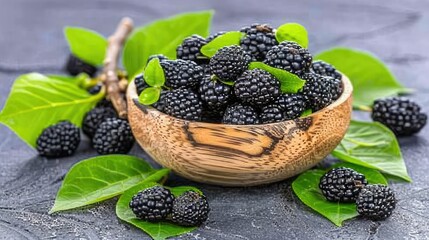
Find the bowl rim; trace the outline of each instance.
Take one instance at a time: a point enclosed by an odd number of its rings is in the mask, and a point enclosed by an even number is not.
[[[159,117],[163,117],[173,119],[180,122],[185,125],[206,126],[218,126],[234,128],[241,127],[256,127],[273,126],[283,124],[287,122],[294,121],[300,118],[285,120],[285,121],[270,123],[262,124],[258,124],[236,125],[232,124],[212,123],[196,121],[186,120],[174,117],[166,114],[150,106],[143,105],[138,101],[138,97],[134,80],[133,80],[128,84],[127,94],[127,98],[130,98],[140,111],[145,111],[148,113],[156,114]],[[332,110],[347,101],[352,95],[353,87],[351,82],[347,76],[340,72],[342,76],[341,80],[343,87],[343,91],[339,98],[329,105],[324,108],[310,114],[301,118],[306,118],[328,110]]]

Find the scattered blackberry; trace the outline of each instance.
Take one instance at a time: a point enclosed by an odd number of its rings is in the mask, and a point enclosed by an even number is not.
[[[176,50],[177,56],[178,59],[189,60],[199,63],[208,62],[208,59],[200,53],[200,48],[206,44],[207,44],[206,39],[205,39],[200,36],[195,34],[191,36],[184,39],[181,45],[180,44]]]
[[[426,124],[427,120],[427,114],[420,112],[420,106],[412,100],[402,97],[390,97],[392,98],[379,99],[374,102],[372,114],[372,120],[380,122],[385,125],[389,128],[398,136],[407,136],[412,135],[419,132]]]
[[[297,75],[301,75],[309,70],[312,62],[312,57],[308,50],[302,47],[294,42],[285,41],[277,45],[272,47],[270,51],[267,52],[265,61],[263,62],[273,67],[283,69]]]
[[[147,61],[148,64],[152,59],[158,58],[160,62],[165,61],[163,60],[168,60],[168,59],[165,55],[161,54],[157,54],[149,56],[148,60]]]
[[[161,65],[164,71],[165,75],[165,86],[175,89],[180,88],[193,88],[197,86],[203,77],[203,68],[197,65],[195,62],[178,59],[179,60],[166,60],[161,62]]]
[[[261,123],[270,123],[279,122],[285,120],[284,111],[277,105],[267,105],[267,106],[262,107],[260,115]]]
[[[101,91],[103,84],[99,83],[97,84],[89,89],[88,88],[88,93],[92,94],[90,95],[95,95],[99,93]]]
[[[229,46],[219,49],[217,52],[210,60],[209,65],[211,73],[224,80],[235,81],[247,68],[250,62],[250,57],[241,47],[237,46]]]
[[[323,175],[320,180],[319,187],[327,200],[335,202],[354,202],[358,196],[358,195],[361,190],[361,188],[368,184],[365,176],[349,168],[341,167],[332,169]]]
[[[260,69],[246,70],[235,82],[234,89],[235,96],[239,99],[244,103],[250,104],[254,106],[256,105],[261,107],[265,105],[270,102],[274,101],[280,94],[280,82],[273,76],[269,73]]]
[[[396,205],[396,201],[395,196],[393,192],[389,187],[378,184],[373,185],[368,185],[363,188],[360,192],[356,200],[357,208],[358,213],[362,216],[374,220],[383,220],[389,217],[392,213]]]
[[[218,33],[213,34],[206,38],[206,42],[208,43],[210,42],[219,36],[220,36],[226,33],[227,32],[221,31],[220,32],[216,32]]]
[[[299,118],[301,115],[306,109],[306,101],[303,95],[299,94],[282,94],[271,104],[276,105],[282,109],[284,115],[284,119],[287,120]]]
[[[133,196],[131,202],[130,200],[129,206],[137,217],[141,219],[153,222],[162,220],[166,219],[171,212],[173,207],[174,197],[170,191],[170,190],[160,186],[155,186],[139,192]]]
[[[125,120],[117,118],[108,118],[101,123],[98,127],[94,135],[93,140],[93,146],[96,151],[100,154],[117,154],[121,153],[123,154],[128,153],[133,145],[135,140],[130,127],[129,123]]]
[[[136,86],[137,94],[140,95],[143,90],[148,87],[150,86],[145,82],[145,80],[143,74],[140,74],[136,76],[134,80],[135,86]]]
[[[50,126],[44,129],[42,133],[37,140],[37,144],[36,148],[41,156],[50,157],[62,157],[72,155],[78,147],[80,140],[80,135],[79,128],[74,125],[68,121],[62,121],[58,123]]]
[[[92,138],[94,135],[98,127],[102,122],[108,118],[113,118],[117,116],[116,112],[113,108],[109,107],[95,107],[85,115],[84,119],[82,123],[82,129],[85,134],[89,137]]]
[[[199,89],[199,93],[202,100],[207,106],[211,109],[219,108],[227,105],[231,98],[232,94],[232,87],[223,83],[219,81],[213,80],[210,76],[206,75],[200,83]]]
[[[302,93],[306,101],[307,107],[311,108],[314,112],[324,108],[325,107],[330,104],[333,100],[331,89],[331,85],[327,82],[326,77],[321,76],[313,73],[307,73],[302,76],[302,79],[307,80],[302,90]]]
[[[310,70],[315,73],[320,75],[325,76],[332,77],[336,79],[341,80],[342,76],[331,64],[318,60],[320,61],[314,61],[311,65],[311,66]]]
[[[260,120],[258,114],[255,109],[250,106],[244,105],[237,103],[235,104],[227,107],[224,114],[222,121],[222,123],[227,124],[243,125],[254,124],[259,124]]]
[[[253,24],[253,25],[241,29],[240,31],[246,34],[240,41],[240,46],[246,51],[252,55],[254,60],[260,61],[264,60],[267,53],[272,47],[278,44],[278,43],[275,37],[275,34],[272,27],[266,24]]]
[[[193,191],[187,191],[180,196],[174,200],[172,210],[171,219],[174,223],[185,226],[196,226],[200,225],[207,220],[210,210],[208,202],[205,196],[199,194]]]
[[[164,104],[164,113],[165,113],[171,116],[187,120],[193,120],[197,121],[201,120],[202,110],[202,103],[197,94],[190,90],[186,89],[176,89],[166,93]]]
[[[97,71],[97,68],[83,61],[71,54],[70,55],[66,65],[66,69],[71,75],[75,76],[81,73],[85,73],[92,77],[94,76]]]

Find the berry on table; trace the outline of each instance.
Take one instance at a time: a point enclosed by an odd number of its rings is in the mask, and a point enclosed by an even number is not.
[[[312,61],[312,57],[308,50],[302,47],[294,42],[285,41],[277,45],[272,47],[270,51],[267,52],[265,61],[263,62],[273,67],[282,69],[288,71],[297,75],[301,75],[308,71],[311,65]]]
[[[326,173],[322,176],[319,183],[319,187],[326,199],[330,201],[337,202],[354,202],[358,196],[359,193],[364,186],[367,185],[367,181],[363,175],[350,168],[341,167],[332,169]]]
[[[82,123],[82,129],[85,134],[89,137],[92,138],[94,135],[98,127],[102,122],[108,118],[113,118],[117,116],[116,112],[113,108],[109,107],[95,107],[85,115],[84,119]]]
[[[197,94],[192,91],[188,89],[176,89],[166,93],[164,100],[163,112],[171,116],[176,117],[181,119],[198,121],[201,120],[203,105]]]
[[[373,185],[368,185],[361,190],[356,200],[357,210],[360,215],[367,218],[374,220],[383,220],[389,217],[392,213],[396,206],[396,200],[395,196],[393,192],[389,187],[379,184],[375,184]]]
[[[180,196],[175,199],[173,203],[171,218],[172,222],[184,226],[198,226],[207,220],[210,210],[208,202],[205,196],[193,191],[187,191]]]
[[[71,155],[76,151],[80,142],[80,135],[79,128],[74,125],[68,121],[62,121],[58,123],[50,126],[44,129],[42,133],[38,138],[36,142],[36,148],[40,155],[43,156],[52,158],[57,157],[63,157]]]
[[[228,46],[220,49],[217,52],[210,60],[209,65],[211,73],[216,75],[218,77],[223,80],[234,81],[246,70],[250,62],[250,56],[239,46]]]
[[[178,59],[189,60],[199,63],[207,62],[209,60],[203,56],[200,52],[200,49],[208,42],[204,38],[198,35],[195,34],[191,36],[184,39],[181,45],[178,46],[176,50],[177,56]]]
[[[242,125],[255,124],[259,124],[260,120],[257,112],[253,107],[236,103],[236,104],[228,106],[225,111],[222,121],[222,123],[227,124]]]
[[[75,56],[71,54],[70,55],[67,61],[66,68],[67,72],[72,75],[75,76],[81,73],[85,73],[89,75],[90,77],[94,76],[97,71],[97,68],[94,66],[83,61]]]
[[[165,86],[171,88],[175,89],[182,88],[193,88],[197,86],[203,77],[203,73],[204,71],[202,67],[198,66],[195,62],[179,59],[177,60],[167,60],[160,62],[165,74]]]
[[[169,214],[171,213],[173,205],[174,197],[169,190],[163,187],[159,186],[155,186],[144,190],[139,192],[133,196],[131,202],[130,200],[129,206],[137,217],[141,219],[149,221],[154,222],[166,219]]]
[[[275,37],[275,34],[272,27],[266,24],[252,24],[251,26],[243,28],[240,31],[246,34],[240,41],[240,46],[253,57],[254,60],[259,61],[263,61],[268,51],[274,46],[278,44],[278,43]]]
[[[92,140],[93,146],[96,151],[100,154],[125,154],[129,152],[133,145],[135,140],[130,127],[129,123],[125,120],[117,118],[107,118],[100,124],[95,132],[94,136]]]

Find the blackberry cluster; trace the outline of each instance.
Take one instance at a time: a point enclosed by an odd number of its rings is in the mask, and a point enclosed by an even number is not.
[[[134,137],[131,131],[129,123],[125,120],[117,118],[109,118],[105,120],[98,126],[93,138],[92,141],[94,149],[100,154],[125,154],[129,152],[135,141]]]
[[[145,81],[143,74],[140,74],[136,76],[134,80],[135,86],[136,86],[137,94],[140,95],[143,90],[149,87],[149,86]]]
[[[227,107],[223,116],[222,123],[227,124],[241,125],[258,124],[260,123],[260,120],[258,112],[252,107],[247,105],[243,105],[238,103],[234,104]]]
[[[160,63],[164,71],[165,77],[165,87],[176,89],[181,88],[193,88],[197,87],[203,76],[203,68],[192,61],[188,61],[179,59],[177,60],[165,60]]]
[[[342,76],[340,72],[339,72],[330,64],[320,60],[318,61],[314,61],[311,65],[311,66],[310,70],[313,72],[322,76],[332,77],[336,79],[341,80]]]
[[[189,37],[184,39],[181,45],[179,45],[176,51],[178,59],[189,60],[199,63],[207,62],[208,59],[201,54],[200,51],[201,47],[207,44],[207,40],[202,37],[198,35],[193,35]]]
[[[253,60],[259,61],[263,61],[266,56],[268,51],[272,49],[273,46],[278,45],[273,28],[266,24],[252,24],[251,26],[242,28],[240,31],[246,34],[241,40],[239,45],[252,56]]]
[[[302,77],[306,82],[302,90],[302,93],[306,100],[306,105],[314,111],[317,111],[327,106],[337,99],[340,95],[342,90],[341,82],[337,82],[337,80],[333,78],[327,77],[312,73],[305,73]]]
[[[86,114],[82,123],[82,129],[85,134],[89,137],[92,138],[94,135],[99,125],[104,121],[109,118],[112,118],[117,117],[116,111],[111,107],[96,107],[90,111]]]
[[[85,62],[82,60],[71,54],[70,55],[66,64],[66,69],[69,74],[75,76],[81,73],[85,73],[92,77],[93,76],[94,76],[97,71],[97,68],[94,66]]]
[[[298,75],[308,72],[312,62],[312,57],[308,50],[302,47],[294,42],[285,41],[277,45],[272,47],[270,51],[267,52],[264,62],[269,65],[273,67],[282,69]]]
[[[173,201],[173,205],[171,217],[172,222],[184,226],[198,226],[207,220],[210,210],[208,202],[205,196],[199,194],[199,193],[192,191],[187,191]]]
[[[199,90],[200,98],[210,110],[214,110],[222,108],[228,104],[232,97],[232,87],[214,79],[209,76],[205,76],[200,83]]]
[[[159,59],[160,63],[161,62],[169,59],[164,55],[162,54],[157,54],[149,56],[149,57],[147,61],[148,64],[151,60],[156,58]]]
[[[279,122],[285,120],[286,120],[284,110],[282,109],[277,105],[271,104],[272,105],[267,105],[262,108],[261,110],[260,117],[261,123],[270,123]]]
[[[298,93],[296,94],[281,94],[272,104],[277,106],[277,107],[281,109],[284,115],[284,119],[287,120],[299,118],[301,115],[306,109],[306,101],[303,95]]]
[[[398,136],[409,136],[419,132],[426,124],[427,120],[427,115],[421,112],[421,108],[418,104],[411,100],[403,97],[390,97],[392,98],[379,99],[374,102],[372,114],[372,120],[380,122],[385,125],[389,128]]]
[[[206,42],[208,43],[210,42],[219,36],[220,36],[226,33],[227,32],[221,31],[220,32],[216,32],[218,33],[213,34],[206,38]]]
[[[160,221],[166,219],[168,215],[172,212],[174,197],[170,191],[170,190],[160,186],[156,186],[144,190],[139,192],[133,196],[129,204],[129,206],[133,212],[138,218],[152,222]]]
[[[201,120],[203,106],[201,101],[198,95],[192,91],[187,89],[176,89],[166,93],[165,99],[163,102],[164,106],[163,109],[165,113],[174,117],[181,118],[181,119],[199,121]]]
[[[50,126],[43,130],[43,131],[36,141],[36,148],[40,155],[51,158],[59,157],[63,157],[71,155],[76,151],[80,142],[80,135],[79,128],[74,125],[68,121],[62,121],[58,123]]]
[[[389,187],[379,184],[368,184],[363,174],[361,174],[350,168],[341,167],[339,168],[335,168],[329,171],[321,177],[319,184],[320,189],[328,201],[351,203],[356,203],[357,212],[363,217],[374,220],[383,220],[389,217],[395,208],[396,204],[396,199],[394,193]]]
[[[223,80],[234,81],[246,70],[250,62],[250,57],[241,47],[237,46],[229,46],[219,49],[218,51],[210,60],[209,65],[211,73]]]

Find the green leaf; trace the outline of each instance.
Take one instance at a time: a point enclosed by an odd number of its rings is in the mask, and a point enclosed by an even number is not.
[[[358,172],[364,175],[369,184],[379,184],[388,185],[388,183],[385,177],[377,170],[369,168],[354,164],[346,162],[342,162],[334,165],[329,169],[340,167],[345,167],[353,169]]]
[[[411,178],[408,176],[406,166],[402,157],[401,151],[395,135],[385,126],[377,122],[367,122],[351,121],[348,131],[342,141],[332,153],[333,156],[340,159],[351,163],[369,168],[376,169],[388,174],[398,177],[406,181],[411,181]]]
[[[277,30],[275,36],[278,42],[287,41],[293,41],[305,48],[308,48],[308,42],[309,44],[307,29],[306,31],[305,27],[297,23],[286,23],[277,28]]]
[[[200,51],[204,55],[208,57],[212,57],[220,48],[233,45],[239,45],[241,39],[245,34],[241,32],[237,31],[232,31],[221,35],[212,40],[211,42],[203,46]]]
[[[161,87],[163,86],[165,82],[165,78],[164,71],[162,67],[158,58],[154,58],[156,59],[151,60],[147,66],[146,67],[144,73],[144,78],[146,83],[150,86],[157,87]]]
[[[312,114],[312,109],[306,109],[301,115],[300,117],[305,117]]]
[[[66,175],[62,185],[58,192],[54,205],[49,213],[71,209],[99,202],[121,194],[138,183],[156,182],[160,180],[169,173],[169,169],[155,170],[145,161],[136,157],[125,155],[105,155],[84,160],[74,165]]]
[[[105,56],[108,43],[106,39],[101,35],[94,31],[88,29],[76,27],[65,27],[64,32],[65,36],[69,45],[70,50],[72,54],[85,62],[95,66],[100,65],[103,63]]]
[[[358,50],[345,48],[334,48],[315,55],[315,59],[322,60],[333,65],[350,79],[354,88],[353,95],[353,106],[358,109],[371,107],[375,99],[411,92],[410,90],[403,87],[383,62],[370,53]]]
[[[145,105],[151,105],[155,103],[159,100],[161,92],[161,89],[157,87],[149,87],[145,89],[144,89],[140,95],[139,98],[139,102]]]
[[[213,11],[202,11],[200,12],[187,13],[174,16],[170,18],[159,20],[142,27],[136,29],[128,39],[124,47],[123,60],[123,64],[131,79],[137,74],[143,71],[147,63],[149,56],[156,54],[163,54],[169,58],[174,59],[176,58],[176,47],[182,43],[183,39],[193,34],[197,34],[206,37],[209,33]]]
[[[68,120],[80,127],[84,116],[99,100],[103,98],[103,93],[95,95],[91,95],[85,90],[81,88],[73,81],[69,82],[52,78],[36,73],[31,73],[19,76],[12,87],[11,92],[0,115],[0,122],[6,125],[28,144],[34,147],[38,137],[46,127],[57,123],[62,120]]]
[[[268,72],[274,76],[280,81],[281,85],[281,91],[284,93],[297,93],[305,84],[305,80],[300,79],[298,76],[291,73],[285,70],[280,69],[272,67],[264,63],[260,62],[251,62],[249,66],[249,69],[254,69],[256,68],[264,70]]]
[[[339,203],[326,200],[319,188],[319,181],[326,171],[317,169],[318,170],[309,170],[301,174],[292,184],[293,191],[303,203],[333,222],[336,226],[341,226],[344,221],[358,216],[355,203]],[[365,175],[369,183],[374,184],[380,183],[381,184],[386,184],[386,180],[384,178],[378,171],[346,164],[339,164],[336,166],[344,166],[352,168]]]
[[[118,201],[116,207],[116,215],[122,220],[131,224],[149,234],[153,239],[157,240],[161,240],[165,239],[169,237],[176,236],[192,231],[196,229],[196,227],[186,227],[177,225],[166,221],[160,222],[150,222],[142,220],[137,218],[129,207],[129,203],[134,195],[138,192],[147,188],[158,185],[154,183],[146,183],[144,184],[140,184],[130,189],[123,194]],[[180,187],[170,188],[171,192],[177,197],[186,191],[191,190],[201,193],[199,190],[193,187],[182,186]]]

